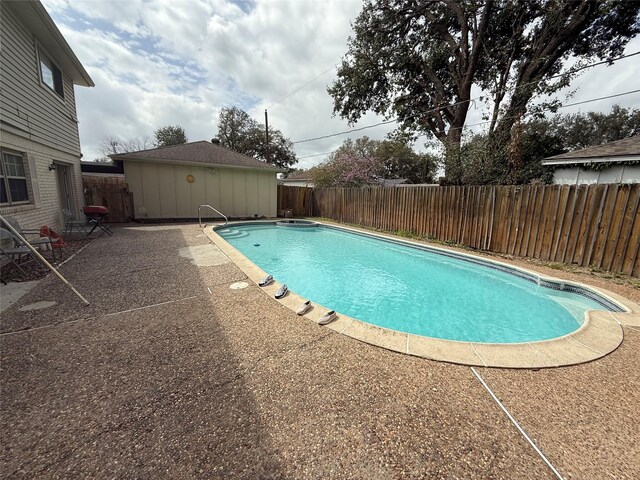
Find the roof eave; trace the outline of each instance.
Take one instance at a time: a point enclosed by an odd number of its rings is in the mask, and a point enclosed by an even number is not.
[[[42,4],[38,1],[20,2],[8,2],[11,6],[13,11],[18,17],[30,30],[36,38],[59,65],[62,70],[72,81],[76,85],[91,87],[95,86],[94,82],[77,57]]]
[[[632,161],[640,161],[640,153],[635,155],[625,155],[601,157],[566,157],[555,159],[551,157],[542,160],[542,165],[552,165],[575,164],[607,163],[609,162],[614,163],[622,163]]]
[[[170,165],[184,165],[208,168],[225,168],[249,170],[268,172],[276,174],[279,173],[286,172],[286,170],[275,167],[246,166],[211,163],[207,163],[190,161],[149,158],[143,158],[128,156],[124,154],[107,155],[113,160],[134,161],[146,163],[158,163]]]

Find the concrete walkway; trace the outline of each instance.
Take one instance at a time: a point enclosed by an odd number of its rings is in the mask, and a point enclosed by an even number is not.
[[[196,225],[120,227],[113,237],[99,237],[60,270],[92,303],[85,308],[57,279],[49,277],[2,314],[0,342],[1,419],[2,445],[0,475],[4,478],[133,478],[555,478],[553,473],[491,397],[468,367],[443,364],[384,350],[341,335],[300,318],[268,296],[214,248]],[[564,478],[635,478],[640,472],[639,408],[640,402],[640,330],[628,327],[622,347],[600,361],[579,366],[535,371],[525,370],[475,369]],[[46,301],[58,302],[52,307],[27,310],[23,307]],[[232,289],[230,284],[246,280],[247,288]]]

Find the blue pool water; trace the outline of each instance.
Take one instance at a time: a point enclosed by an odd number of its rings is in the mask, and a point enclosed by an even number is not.
[[[461,341],[509,343],[551,339],[574,331],[583,323],[585,310],[606,310],[602,305],[583,295],[546,288],[506,272],[428,251],[324,226],[313,228],[279,227],[273,224],[227,226],[215,231],[279,282],[287,284],[289,289],[312,301],[362,321],[391,329],[426,336]]]

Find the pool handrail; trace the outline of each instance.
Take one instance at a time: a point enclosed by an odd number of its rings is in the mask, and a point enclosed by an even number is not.
[[[199,224],[200,228],[202,228],[206,227],[206,224],[202,224],[201,210],[204,206],[209,208],[224,218],[225,222],[223,226],[226,226],[228,223],[228,218],[221,212],[216,209],[210,205],[206,204],[200,204],[198,208],[198,212]]]

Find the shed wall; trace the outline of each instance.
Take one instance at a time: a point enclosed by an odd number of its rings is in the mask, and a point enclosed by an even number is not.
[[[554,173],[554,183],[563,185],[586,184],[623,183],[640,183],[640,165],[616,165],[599,171],[585,169],[577,167],[556,169]]]
[[[209,204],[229,217],[251,217],[255,215],[269,217],[276,217],[277,194],[276,173],[254,170],[217,167],[211,169],[207,167],[149,163],[145,162],[125,161],[124,165],[126,181],[133,196],[135,219],[196,218],[198,214],[198,205]],[[191,183],[186,180],[190,174],[195,180]],[[214,216],[209,212],[204,216]]]

